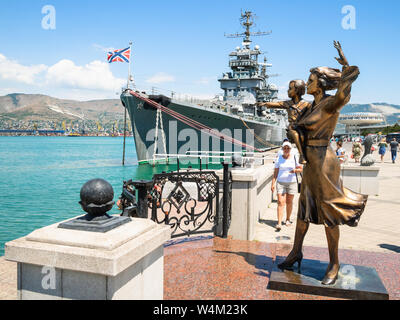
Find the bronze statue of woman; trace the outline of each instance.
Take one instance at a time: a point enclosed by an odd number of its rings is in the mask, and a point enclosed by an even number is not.
[[[294,244],[292,250],[283,263],[277,265],[282,269],[290,269],[297,262],[300,268],[302,257],[302,249],[303,241],[310,223],[324,224],[328,245],[330,262],[321,284],[330,285],[336,282],[340,266],[338,257],[339,225],[346,224],[350,226],[357,226],[360,217],[366,205],[367,196],[356,193],[344,187],[340,175],[340,164],[333,150],[328,144],[336,126],[341,108],[349,102],[352,83],[356,80],[359,74],[358,66],[349,66],[348,62],[343,53],[340,43],[335,41],[334,45],[339,54],[339,58],[335,58],[343,67],[341,72],[337,69],[325,67],[314,68],[310,70],[311,74],[307,83],[307,93],[314,96],[312,107],[308,109],[297,124],[303,131],[305,135],[303,148],[307,161],[303,171],[303,177],[299,203],[297,223]],[[326,91],[337,89],[336,95],[326,95]]]

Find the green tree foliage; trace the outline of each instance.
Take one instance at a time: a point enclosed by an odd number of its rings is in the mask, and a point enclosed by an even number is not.
[[[392,126],[388,126],[384,128],[365,129],[364,128],[361,132],[361,135],[365,136],[371,133],[374,134],[376,134],[380,132],[384,135],[395,132],[400,132],[400,124],[398,123],[397,123]]]

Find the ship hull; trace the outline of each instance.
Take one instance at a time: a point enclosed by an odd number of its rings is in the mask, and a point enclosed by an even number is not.
[[[121,101],[127,109],[131,121],[137,156],[139,163],[144,163],[153,159],[154,150],[157,154],[184,154],[188,151],[203,151],[234,152],[243,150],[254,151],[254,149],[219,140],[199,131],[169,115],[163,112],[162,117],[166,149],[164,146],[161,129],[158,129],[158,136],[157,145],[155,150],[155,140],[157,113],[157,109],[145,103],[140,99],[126,92],[121,95]],[[286,131],[284,126],[277,124],[272,124],[246,119],[242,119],[238,116],[226,113],[222,111],[194,105],[179,103],[173,101],[168,103],[168,108],[178,113],[216,130],[257,149],[264,149],[280,145],[286,136]],[[160,121],[158,127],[161,128]]]

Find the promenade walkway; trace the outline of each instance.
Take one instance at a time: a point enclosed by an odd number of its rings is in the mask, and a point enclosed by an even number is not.
[[[261,217],[257,226],[256,241],[243,241],[217,238],[179,243],[165,247],[164,272],[164,299],[168,300],[183,299],[207,300],[214,299],[250,300],[255,299],[263,300],[270,299],[329,299],[324,297],[267,290],[268,281],[274,263],[277,258],[286,256],[290,250],[294,237],[298,195],[292,217],[294,224],[290,227],[283,226],[280,232],[275,232],[276,216],[276,204],[272,204],[265,215]],[[379,175],[379,195],[369,197],[366,209],[357,228],[352,228],[345,226],[341,227],[341,233],[339,255],[342,264],[354,264],[375,267],[389,293],[390,299],[400,299],[400,159],[393,165],[390,159],[390,155],[386,154],[384,163],[377,163],[381,168]],[[329,261],[325,234],[323,226],[311,225],[304,244],[304,259],[313,259]],[[17,299],[17,271],[16,264],[0,258],[0,300]],[[346,144],[346,149],[350,149],[350,144]],[[379,159],[375,151],[375,158]]]
[[[369,196],[365,211],[361,217],[359,224],[356,228],[345,226],[340,227],[340,239],[339,246],[343,249],[352,249],[391,253],[400,253],[400,158],[394,165],[391,160],[390,151],[385,154],[384,163],[380,163],[380,158],[376,151],[374,155],[377,161],[376,165],[380,167],[379,178],[379,196]],[[261,216],[257,227],[256,240],[271,243],[281,243],[288,244],[293,242],[296,225],[296,220],[299,195],[295,195],[292,219],[293,225],[289,227],[283,226],[280,232],[275,232],[275,226],[277,222],[277,203],[272,203],[265,214]],[[325,232],[323,226],[311,224],[303,245],[323,247],[327,246]],[[350,155],[351,143],[346,143],[345,148]],[[351,158],[348,163],[355,162]],[[286,219],[286,211],[283,218]]]

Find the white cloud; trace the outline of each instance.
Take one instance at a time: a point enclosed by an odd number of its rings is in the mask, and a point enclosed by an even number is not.
[[[11,87],[0,87],[0,96],[6,95],[11,93],[15,93],[19,92],[20,89],[15,87],[9,88]]]
[[[175,81],[175,77],[171,75],[167,74],[163,72],[159,72],[150,78],[146,80],[147,83],[156,84],[162,83],[173,82]]]
[[[18,82],[26,84],[34,84],[35,80],[35,77],[47,70],[48,67],[42,64],[40,65],[25,66],[18,63],[17,61],[8,59],[8,58],[1,54],[0,55],[0,78],[5,80],[9,80]]]
[[[76,65],[73,61],[64,59],[51,66],[47,66],[42,64],[29,66],[23,65],[0,54],[0,85],[2,89],[0,93],[2,95],[16,92],[37,93],[41,93],[66,98],[73,98],[80,100],[111,98],[117,97],[116,92],[120,92],[121,88],[126,84],[126,80],[115,77],[112,73],[108,63],[97,60],[89,63],[83,66]],[[6,89],[7,85],[12,85],[12,88]]]
[[[53,85],[92,90],[102,90],[107,91],[120,89],[124,84],[126,80],[114,77],[109,67],[108,63],[96,60],[84,66],[77,66],[73,61],[64,59],[49,68],[46,75],[46,80],[49,84]]]
[[[94,47],[99,50],[105,53],[107,53],[115,50],[114,48],[110,47],[105,47],[101,45],[97,44],[93,44],[93,48]]]

